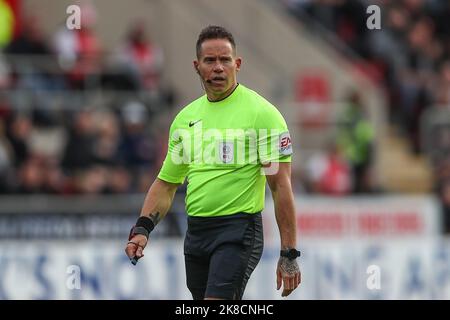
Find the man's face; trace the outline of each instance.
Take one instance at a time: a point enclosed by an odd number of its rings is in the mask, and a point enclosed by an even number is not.
[[[236,77],[237,70],[239,71],[241,63],[241,58],[236,58],[231,43],[226,39],[211,39],[203,42],[201,47],[199,60],[194,61],[194,66],[198,71],[204,84],[206,93],[210,99],[218,100],[227,96],[233,89],[237,82]]]

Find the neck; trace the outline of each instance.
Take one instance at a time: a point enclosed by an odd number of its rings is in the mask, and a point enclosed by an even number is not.
[[[228,97],[236,88],[238,84],[239,83],[234,83],[228,90],[223,93],[218,94],[214,94],[214,92],[207,92],[207,96],[208,100],[212,102],[216,102],[224,99]]]

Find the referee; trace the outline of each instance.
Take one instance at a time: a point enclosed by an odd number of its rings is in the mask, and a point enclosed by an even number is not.
[[[263,250],[263,230],[261,212],[264,207],[265,184],[267,179],[274,200],[276,219],[280,231],[281,247],[276,273],[277,290],[283,285],[282,297],[287,296],[301,283],[301,275],[296,259],[301,254],[296,249],[296,226],[294,202],[290,179],[292,146],[286,123],[279,111],[260,95],[237,82],[237,73],[241,67],[242,59],[236,56],[236,47],[233,35],[221,26],[209,26],[201,31],[196,44],[197,59],[193,63],[195,71],[199,76],[206,94],[184,107],[175,118],[170,128],[168,152],[159,174],[146,195],[140,216],[131,231],[125,251],[134,264],[143,256],[143,251],[148,242],[149,234],[167,213],[171,205],[177,188],[187,178],[186,210],[188,214],[188,225],[184,245],[187,285],[195,300],[230,299],[242,299],[248,279],[260,260]]]

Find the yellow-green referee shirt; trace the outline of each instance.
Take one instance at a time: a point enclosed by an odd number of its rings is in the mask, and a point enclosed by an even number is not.
[[[261,170],[262,164],[272,162],[291,162],[292,147],[291,140],[285,120],[274,106],[255,92],[240,84],[229,96],[220,101],[210,102],[205,95],[194,101],[181,110],[170,127],[168,153],[157,178],[172,183],[183,183],[187,176],[186,208],[188,215],[209,217],[230,215],[239,212],[254,213],[262,211],[264,207],[265,186],[266,178]]]

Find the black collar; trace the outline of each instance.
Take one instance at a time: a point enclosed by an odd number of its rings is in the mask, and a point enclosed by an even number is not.
[[[233,94],[238,87],[239,85],[239,83],[237,83],[236,87],[226,96],[219,100],[212,101],[208,99],[208,98],[207,96],[207,100],[212,103],[216,103],[224,100]]]

